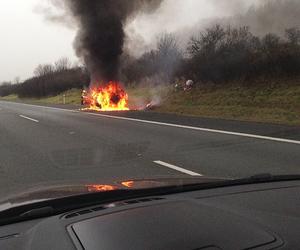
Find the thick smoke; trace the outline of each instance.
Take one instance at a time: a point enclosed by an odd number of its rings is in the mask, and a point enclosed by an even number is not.
[[[191,36],[198,35],[198,33],[215,24],[238,26],[249,26],[254,35],[262,36],[268,33],[275,33],[279,35],[284,35],[285,29],[292,27],[300,27],[300,0],[184,0],[164,0],[160,8],[154,13],[150,15],[146,14],[139,15],[127,28],[130,39],[128,47],[133,55],[140,56],[142,52],[141,48],[148,50],[155,47],[155,39],[159,33],[170,32],[174,33],[184,48]]]
[[[243,25],[249,26],[252,32],[257,35],[262,36],[268,33],[275,33],[279,35],[284,35],[285,29],[293,27],[300,27],[300,0],[262,0],[258,6],[253,6],[243,15],[237,15],[229,19],[229,23],[236,26]]]
[[[276,33],[282,35],[287,27],[300,27],[300,0],[294,0],[171,0],[54,0],[50,0],[58,9],[66,11],[57,15],[52,8],[44,9],[44,14],[49,21],[68,24],[66,25],[79,28],[74,44],[77,55],[83,59],[89,70],[93,80],[114,80],[118,78],[119,61],[125,47],[131,55],[140,56],[146,51],[155,48],[157,38],[161,33],[170,32],[175,34],[184,49],[191,36],[196,35],[202,30],[217,23],[224,25],[240,26],[242,25],[249,26],[251,31],[256,35],[262,36],[268,33]]]
[[[122,55],[125,38],[124,28],[129,19],[141,11],[146,12],[150,12],[158,8],[162,0],[82,0],[66,0],[61,4],[57,5],[58,1],[56,0],[51,2],[58,7],[63,8],[72,16],[78,27],[78,32],[74,44],[75,49],[78,57],[82,58],[87,66],[91,74],[92,81],[100,81],[117,80],[118,76],[119,64],[120,56]]]
[[[156,47],[156,38],[163,33],[171,33],[175,34],[179,41],[183,46],[192,35],[207,27],[218,18],[227,18],[239,14],[245,14],[249,7],[262,0],[180,0],[164,0],[160,7],[152,14],[142,13],[139,15],[127,25],[126,30],[130,39],[128,40],[127,47],[133,55],[139,57],[143,52]]]

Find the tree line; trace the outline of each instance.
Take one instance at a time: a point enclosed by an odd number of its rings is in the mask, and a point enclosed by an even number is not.
[[[296,77],[300,76],[300,29],[295,27],[286,29],[284,38],[272,33],[259,37],[253,34],[248,26],[238,27],[215,25],[200,32],[191,38],[183,49],[174,34],[164,34],[159,37],[155,48],[145,53],[138,58],[123,55],[120,73],[120,79],[125,84],[137,84],[148,81],[155,84],[172,83],[178,79],[191,79],[198,83],[208,83],[223,84],[227,82],[238,81],[244,84],[252,84],[255,79],[262,77],[267,78]],[[14,84],[5,83],[0,86],[0,97],[14,93],[22,97],[39,97],[55,95],[71,88],[81,88],[88,85],[90,80],[89,75],[85,67],[73,66],[67,58],[63,58],[53,64],[40,65],[35,69],[33,77],[21,83]]]
[[[30,98],[39,98],[47,96],[53,96],[58,94],[64,91],[74,88],[82,88],[89,85],[89,75],[85,67],[77,66],[72,65],[72,64],[68,58],[62,58],[53,64],[44,64],[38,65],[34,71],[34,76],[31,78],[24,81],[25,82],[18,83],[4,82],[0,87],[0,96],[6,96],[12,94],[16,94],[23,99],[25,97]]]
[[[157,49],[146,53],[139,58],[124,65],[123,72],[126,80],[130,82],[139,82],[148,77],[159,76],[160,81],[172,82],[176,79],[184,78],[203,83],[211,82],[217,84],[223,84],[227,82],[236,81],[246,84],[251,84],[252,80],[262,77],[268,78],[281,77],[295,77],[300,75],[300,28],[290,28],[285,30],[285,37],[281,37],[275,34],[269,33],[262,37],[259,37],[252,34],[249,27],[245,26],[236,28],[235,27],[216,25],[201,32],[196,36],[191,37],[185,49],[181,49],[177,41],[175,36],[168,34],[163,35],[158,41]]]

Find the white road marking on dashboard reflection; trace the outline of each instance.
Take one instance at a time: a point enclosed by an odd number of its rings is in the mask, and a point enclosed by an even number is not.
[[[157,160],[159,161],[154,161],[154,163],[155,163],[162,166],[178,171],[184,173],[188,175],[195,176],[203,176],[203,175],[186,169],[170,164],[162,161]]]
[[[28,120],[38,123],[39,121],[35,119],[25,116],[21,115],[18,115],[21,117]]]

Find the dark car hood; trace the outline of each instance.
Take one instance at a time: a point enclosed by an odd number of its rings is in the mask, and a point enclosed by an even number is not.
[[[54,199],[72,196],[96,192],[107,192],[115,190],[128,190],[145,189],[161,187],[174,186],[180,186],[192,184],[215,182],[220,181],[224,181],[225,179],[212,178],[202,177],[198,177],[194,178],[169,178],[149,179],[127,180],[119,180],[111,182],[93,183],[82,182],[70,183],[49,183],[41,185],[28,189],[24,192],[19,192],[15,195],[12,195],[0,202],[0,211],[2,211],[10,208],[51,199]]]

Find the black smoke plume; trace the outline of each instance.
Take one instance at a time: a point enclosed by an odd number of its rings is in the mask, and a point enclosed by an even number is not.
[[[153,11],[159,7],[162,0],[65,0],[63,4],[57,5],[58,1],[56,0],[52,0],[53,4],[60,8],[64,8],[73,18],[75,20],[78,27],[78,32],[74,44],[77,56],[83,59],[89,70],[91,75],[92,81],[100,81],[117,80],[118,76],[119,64],[120,57],[123,52],[123,48],[125,37],[124,27],[130,18],[140,12],[149,12]]]

